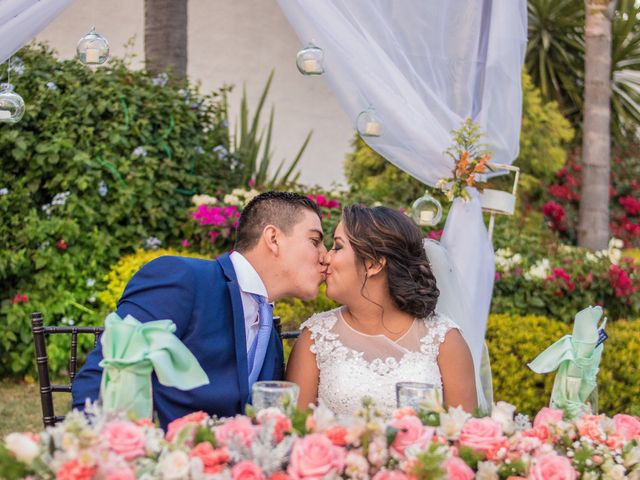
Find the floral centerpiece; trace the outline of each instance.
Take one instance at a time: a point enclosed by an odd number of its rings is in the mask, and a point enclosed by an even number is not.
[[[275,409],[262,410],[255,415],[218,419],[199,411],[170,423],[166,433],[148,421],[132,421],[106,414],[95,406],[90,407],[87,415],[74,411],[61,423],[39,434],[11,433],[0,447],[0,470],[5,478],[58,479],[165,479],[292,480],[334,478],[386,480],[452,479],[555,479],[640,478],[640,418],[622,414],[609,418],[603,415],[589,415],[573,420],[566,420],[561,410],[545,408],[538,413],[532,423],[523,415],[514,415],[515,407],[499,401],[490,416],[476,418],[458,408],[435,407],[428,410],[398,409],[390,420],[382,418],[372,403],[365,400],[362,409],[350,417],[338,419],[323,406],[287,417]]]
[[[470,197],[466,187],[473,187],[480,191],[484,189],[486,182],[486,172],[489,168],[488,163],[492,158],[491,154],[479,141],[482,135],[478,124],[467,118],[463,123],[460,128],[451,132],[453,136],[453,145],[445,151],[445,154],[452,158],[454,162],[454,166],[451,177],[442,178],[437,182],[436,187],[444,191],[450,201],[457,197],[461,198],[465,201],[469,201]]]

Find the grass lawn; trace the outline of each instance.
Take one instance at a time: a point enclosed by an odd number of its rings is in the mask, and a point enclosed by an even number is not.
[[[0,439],[10,432],[21,431],[39,432],[43,430],[42,415],[38,383],[19,382],[14,380],[6,379],[0,382]],[[59,393],[53,395],[55,413],[59,415],[65,415],[71,408],[71,394]]]

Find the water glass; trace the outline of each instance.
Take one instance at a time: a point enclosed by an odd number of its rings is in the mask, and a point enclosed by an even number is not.
[[[411,407],[417,410],[433,403],[436,394],[437,394],[435,386],[433,384],[418,382],[398,382],[396,385],[396,394],[397,406],[398,408],[407,407]]]
[[[286,414],[290,414],[297,405],[299,393],[299,386],[293,382],[283,381],[257,381],[252,388],[252,404],[256,412],[268,408],[274,407]]]

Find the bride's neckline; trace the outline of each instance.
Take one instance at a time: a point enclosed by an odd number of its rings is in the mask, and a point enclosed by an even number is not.
[[[406,337],[408,333],[412,330],[416,323],[417,319],[414,318],[414,320],[404,332],[396,339],[390,338],[384,334],[367,334],[356,329],[352,326],[348,322],[343,314],[343,308],[337,308],[337,315],[340,320],[345,324],[348,329],[355,333],[359,335],[372,338],[378,338],[382,337],[388,341],[396,344]]]

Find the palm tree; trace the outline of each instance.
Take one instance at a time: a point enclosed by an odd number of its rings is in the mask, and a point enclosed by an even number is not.
[[[582,186],[579,215],[578,244],[593,250],[605,249],[608,243],[610,164],[611,73],[612,53],[612,20],[614,15],[616,0],[585,0],[585,61],[584,118],[582,160]]]
[[[582,121],[585,78],[585,15],[584,0],[528,0],[528,42],[525,67],[546,99],[558,101],[564,115],[578,128]],[[618,141],[634,134],[640,119],[640,4],[632,0],[620,0],[613,16],[612,57],[611,67],[612,77],[612,133]]]
[[[145,0],[145,59],[148,69],[153,72],[169,72],[180,77],[185,77],[187,70],[187,0]]]

